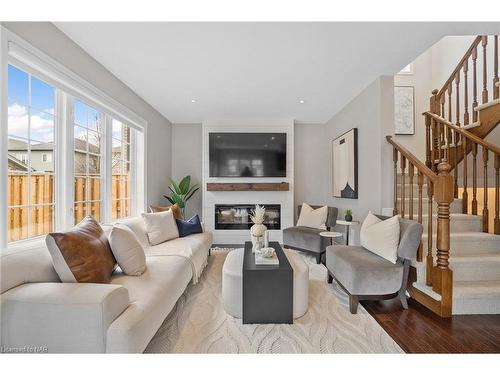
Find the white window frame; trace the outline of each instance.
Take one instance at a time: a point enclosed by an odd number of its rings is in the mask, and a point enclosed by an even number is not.
[[[147,121],[142,118],[103,92],[25,41],[14,33],[0,26],[0,97],[7,98],[7,65],[12,64],[40,78],[56,88],[56,125],[55,142],[58,146],[58,151],[54,150],[53,160],[55,164],[56,175],[55,182],[55,199],[57,203],[55,211],[55,230],[69,229],[74,225],[73,210],[74,191],[73,174],[73,101],[77,99],[88,104],[102,113],[105,126],[104,160],[101,189],[102,200],[105,204],[101,211],[101,222],[111,222],[111,126],[111,117],[136,130],[132,132],[131,158],[134,158],[135,168],[131,168],[131,201],[130,214],[134,215],[146,209],[147,195],[147,167],[144,152],[147,146]],[[37,241],[41,238],[31,238],[7,244],[7,184],[8,156],[6,152],[0,152],[0,249],[32,241]],[[5,99],[0,102],[0,149],[7,150],[8,117],[7,110],[9,102]],[[136,173],[143,170],[142,180]]]

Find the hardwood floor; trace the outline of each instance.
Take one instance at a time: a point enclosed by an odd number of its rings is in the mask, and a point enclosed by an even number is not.
[[[403,310],[398,300],[385,301],[366,301],[360,302],[383,328],[400,346],[406,353],[500,353],[500,315],[456,315],[451,318],[442,319],[412,299],[409,300],[409,310]]]

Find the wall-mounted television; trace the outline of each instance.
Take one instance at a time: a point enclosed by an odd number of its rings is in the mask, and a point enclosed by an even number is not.
[[[286,133],[232,133],[222,132],[220,133],[209,133],[209,173],[210,177],[286,177]]]

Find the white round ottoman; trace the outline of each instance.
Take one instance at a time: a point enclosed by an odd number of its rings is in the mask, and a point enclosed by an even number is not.
[[[229,252],[224,263],[222,273],[222,299],[224,308],[227,313],[232,316],[238,318],[242,318],[242,273],[244,249],[237,249]],[[300,254],[290,250],[285,250],[285,252],[294,272],[293,285],[293,318],[296,319],[304,315],[308,311],[309,285],[309,268]]]

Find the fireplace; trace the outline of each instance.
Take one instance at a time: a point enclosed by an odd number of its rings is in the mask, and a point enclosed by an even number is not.
[[[250,218],[250,214],[255,207],[253,204],[221,204],[223,205],[215,204],[215,230],[239,230],[250,229],[253,224]],[[281,229],[281,206],[278,204],[273,204],[269,205],[264,205],[266,209],[266,216],[264,224],[269,230],[277,230]]]

